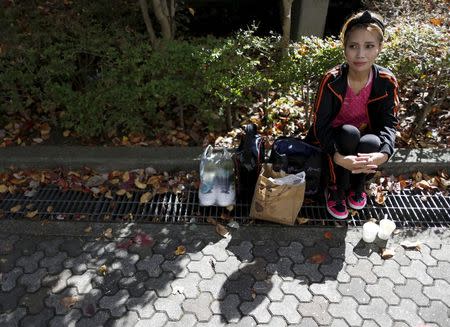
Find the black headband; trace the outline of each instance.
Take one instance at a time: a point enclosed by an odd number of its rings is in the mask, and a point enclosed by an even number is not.
[[[350,28],[352,28],[357,25],[361,25],[373,23],[379,26],[383,33],[384,35],[384,30],[385,28],[383,22],[377,18],[371,15],[372,14],[368,11],[364,11],[362,15],[357,18],[351,20],[347,25],[345,34],[346,33],[352,29]]]

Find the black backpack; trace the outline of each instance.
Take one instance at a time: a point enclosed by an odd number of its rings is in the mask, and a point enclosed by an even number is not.
[[[321,177],[322,153],[320,149],[305,142],[298,138],[292,137],[279,137],[274,142],[272,146],[269,161],[273,165],[273,170],[278,171],[282,170],[289,174],[295,174],[305,170],[306,178],[306,184],[305,195],[311,196],[317,194],[321,185]]]
[[[239,197],[244,201],[248,202],[252,200],[255,187],[261,168],[262,163],[265,161],[264,139],[257,132],[257,127],[254,123],[243,126],[245,133],[242,137],[238,148],[234,156],[235,160],[236,174],[238,180],[237,183],[237,192]]]

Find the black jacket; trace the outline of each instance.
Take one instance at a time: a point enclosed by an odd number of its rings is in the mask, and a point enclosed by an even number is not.
[[[333,68],[324,75],[320,84],[316,97],[314,108],[313,124],[309,130],[306,141],[321,148],[325,153],[329,155],[331,160],[336,150],[334,131],[331,125],[333,121],[341,109],[346,92],[347,84],[348,64],[343,64]],[[390,157],[393,153],[395,141],[397,120],[396,115],[399,103],[398,90],[398,84],[393,74],[388,69],[374,64],[372,68],[373,74],[373,81],[371,93],[369,97],[367,108],[367,112],[369,120],[369,128],[368,132],[379,136],[381,143],[381,147],[380,152],[385,153]]]

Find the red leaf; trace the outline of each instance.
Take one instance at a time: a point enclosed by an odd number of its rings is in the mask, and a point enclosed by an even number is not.
[[[150,236],[145,233],[141,232],[139,232],[134,236],[133,240],[137,245],[148,246],[152,245],[154,242],[154,241]]]

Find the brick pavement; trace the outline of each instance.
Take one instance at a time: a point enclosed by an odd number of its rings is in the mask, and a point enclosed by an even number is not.
[[[233,231],[230,238],[222,238],[214,232],[213,226],[195,226],[153,225],[93,224],[62,222],[49,223],[3,220],[0,225],[0,326],[259,326],[410,326],[415,327],[450,326],[450,245],[449,232],[444,229],[431,229],[423,231],[404,231],[390,239],[388,245],[396,250],[395,256],[388,260],[381,259],[377,249],[384,244],[365,245],[360,239],[360,228],[293,228],[262,226],[242,227]],[[405,250],[398,244],[405,239],[422,241],[421,251]],[[150,242],[143,243],[134,237],[138,232],[151,236]],[[104,237],[103,232],[110,226],[113,230],[113,238]],[[178,255],[174,252],[180,244],[185,247],[186,253]],[[323,236],[326,230],[331,231],[331,240]],[[92,226],[92,232],[84,232],[87,226]]]

